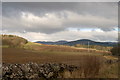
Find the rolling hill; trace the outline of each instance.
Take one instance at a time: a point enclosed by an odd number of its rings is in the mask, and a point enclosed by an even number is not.
[[[51,42],[53,41],[37,41],[36,43],[46,44],[51,45],[62,45],[68,42],[69,41],[60,40],[62,41]]]
[[[2,46],[11,47],[21,47],[29,42],[26,40],[26,39],[15,35],[0,35],[1,36],[2,36]]]
[[[93,45],[106,46],[115,46],[117,44],[114,42],[98,42],[87,39],[82,39],[80,40],[72,41],[64,44],[64,45],[68,45],[73,46],[77,44],[87,45],[90,44],[88,45]]]
[[[61,40],[63,41],[51,42],[38,42],[40,43],[36,42],[38,43],[32,42],[30,42],[23,38],[15,35],[2,35],[2,47],[5,48],[20,48],[30,50],[41,51],[45,51],[52,52],[50,51],[57,52],[55,51],[59,52],[63,52],[61,53],[66,52],[85,52],[89,50],[86,48],[80,48],[68,46],[72,43],[73,44],[72,45],[77,44],[76,42],[71,42],[70,44],[70,42],[65,41]],[[94,52],[98,52],[96,50],[90,49],[90,51]],[[56,45],[53,45],[54,43]],[[83,43],[85,40],[82,42]],[[87,45],[87,40],[86,43]],[[50,45],[51,43],[52,45]]]
[[[36,43],[48,44],[51,45],[64,45],[73,46],[77,44],[86,45],[88,45],[89,42],[89,45],[93,45],[106,46],[114,46],[118,43],[114,42],[98,42],[87,39],[80,39],[82,40],[70,41],[71,42],[65,41],[58,41],[54,42],[48,41],[49,42],[41,41],[37,41]]]

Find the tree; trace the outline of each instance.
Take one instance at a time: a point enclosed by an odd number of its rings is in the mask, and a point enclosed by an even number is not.
[[[120,56],[120,43],[118,43],[118,45],[114,47],[110,50],[112,54],[112,55],[116,56]]]

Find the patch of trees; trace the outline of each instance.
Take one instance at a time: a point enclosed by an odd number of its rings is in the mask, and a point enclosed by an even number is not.
[[[120,56],[120,43],[118,43],[118,45],[114,47],[110,50],[112,54],[112,55],[116,56]]]
[[[24,38],[13,35],[2,35],[2,45],[8,45],[10,47],[20,47],[29,42],[25,39]]]

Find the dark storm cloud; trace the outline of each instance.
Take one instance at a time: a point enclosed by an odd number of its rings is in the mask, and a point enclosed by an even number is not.
[[[21,1],[15,0],[1,0],[4,2],[118,2],[120,0],[19,0]]]
[[[32,41],[40,40],[45,41],[49,41],[66,40],[70,40],[68,41],[74,40],[87,38],[88,39],[102,41],[116,41],[117,37],[117,31],[113,29],[117,28],[118,24],[117,25],[118,17],[118,6],[117,2],[99,2],[102,0],[91,0],[94,1],[100,1],[98,2],[3,2],[2,9],[2,11],[1,11],[3,15],[2,18],[3,24],[2,22],[3,29],[3,33],[9,34],[13,34],[24,37],[29,40]],[[85,29],[86,31],[80,31],[81,29]],[[94,30],[95,31],[91,31],[93,28]],[[87,29],[91,29],[91,30],[88,30],[87,32]],[[29,1],[33,1],[34,0],[29,0]],[[64,0],[59,0],[62,1],[66,1]],[[43,1],[47,1],[49,0],[45,0]],[[109,0],[105,0],[103,1],[107,1]],[[108,1],[112,1],[114,0],[110,0]],[[83,0],[86,1],[88,0]],[[6,1],[8,0],[4,0]],[[25,1],[27,0],[23,0]]]
[[[2,30],[2,3],[0,1],[0,30]]]
[[[107,17],[118,17],[116,16],[117,14],[117,2],[98,2],[100,3],[96,2],[7,2],[3,3],[3,12],[4,14],[2,15],[7,15],[12,16],[13,13],[15,15],[15,13],[18,13],[22,11],[27,11],[33,13],[37,15],[42,15],[47,12],[54,12],[66,10],[76,12],[82,14],[89,14],[102,16]],[[8,13],[9,12],[11,13]],[[16,14],[17,15],[19,14]]]
[[[19,31],[23,30],[33,32],[52,33],[62,31],[60,30],[65,30],[66,28],[73,27],[84,28],[82,27],[89,28],[99,28],[105,31],[109,31],[113,29],[115,25],[116,27],[117,25],[117,3],[115,2],[103,2],[105,3],[97,2],[86,2],[88,3],[82,2],[43,2],[3,2],[2,10],[3,16],[3,29],[5,29],[13,31]]]

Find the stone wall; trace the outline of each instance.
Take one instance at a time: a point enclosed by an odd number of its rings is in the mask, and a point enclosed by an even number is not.
[[[59,63],[60,64],[56,63],[52,63],[40,64],[34,63],[30,62],[32,63],[20,64],[7,64],[3,63],[2,68],[2,74],[3,80],[9,80],[11,78],[15,78],[19,79],[17,78],[22,79],[22,78],[27,79],[35,79],[35,78],[39,79],[43,79],[56,78],[60,78],[64,77],[62,75],[63,72],[64,74],[64,71],[68,71],[69,73],[73,73],[71,72],[78,69],[78,67],[72,65],[68,65]]]

